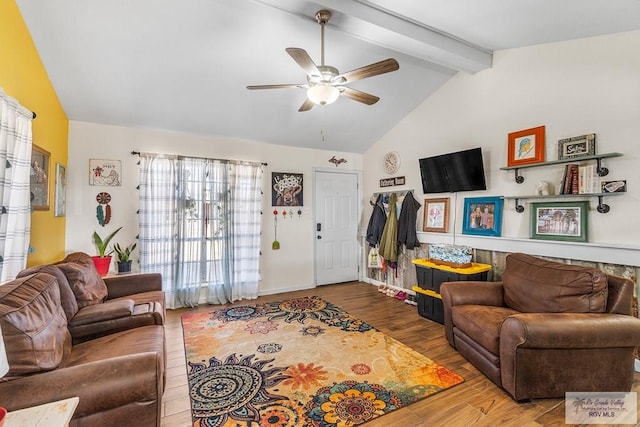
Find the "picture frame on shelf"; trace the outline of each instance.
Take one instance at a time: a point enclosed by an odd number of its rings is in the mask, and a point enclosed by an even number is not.
[[[627,185],[626,180],[617,180],[615,181],[601,181],[601,193],[627,192]]]
[[[448,233],[449,204],[450,198],[433,198],[431,199],[425,199],[424,208],[423,231],[428,232],[435,232]]]
[[[592,156],[596,154],[596,134],[594,133],[587,134],[558,140],[558,160],[572,159],[587,156]]]
[[[503,197],[491,197],[465,198],[464,203],[464,216],[462,234],[501,237],[502,222]]]
[[[56,163],[55,186],[54,217],[64,217],[66,213],[66,167],[60,163]]]
[[[30,191],[31,209],[38,211],[45,211],[50,209],[49,202],[49,183],[50,161],[50,153],[33,143],[32,148],[30,168]]]
[[[588,219],[589,201],[571,201],[569,202],[545,202],[531,203],[531,239],[583,242],[588,242]]]
[[[540,163],[544,161],[545,155],[545,126],[540,126],[532,128],[510,133],[508,135],[507,165],[510,167]]]

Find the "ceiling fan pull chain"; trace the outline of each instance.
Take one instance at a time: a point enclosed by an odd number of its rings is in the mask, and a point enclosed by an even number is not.
[[[324,106],[321,106],[321,127],[320,132],[321,138],[321,142],[325,142],[324,123],[324,114],[325,116],[324,109],[325,111]]]

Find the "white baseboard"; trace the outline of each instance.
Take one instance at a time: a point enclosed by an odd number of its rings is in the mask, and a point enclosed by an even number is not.
[[[266,289],[261,289],[259,292],[259,296],[263,296],[283,293],[296,291],[314,289],[316,286],[313,284],[302,284],[304,285],[299,285],[295,287],[282,288]]]

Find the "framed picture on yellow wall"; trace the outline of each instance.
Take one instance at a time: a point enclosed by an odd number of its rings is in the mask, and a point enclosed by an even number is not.
[[[60,163],[56,163],[55,188],[54,217],[61,217],[65,216],[66,212],[66,167]]]
[[[31,206],[33,210],[49,210],[49,171],[50,153],[34,144],[32,148],[30,174],[30,192]]]

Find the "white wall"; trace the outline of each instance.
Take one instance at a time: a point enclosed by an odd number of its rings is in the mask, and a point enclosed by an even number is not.
[[[450,196],[455,205],[450,221],[450,231],[458,234],[457,243],[464,242],[466,238],[460,235],[464,197],[492,196],[533,195],[539,180],[548,180],[558,185],[564,165],[523,170],[525,184],[515,184],[513,171],[501,171],[500,167],[506,166],[507,133],[542,125],[546,125],[546,160],[557,159],[557,140],[593,132],[597,134],[596,153],[621,152],[625,156],[604,161],[610,172],[606,179],[627,179],[628,191],[625,195],[605,199],[612,209],[608,214],[600,214],[595,209],[597,200],[591,199],[589,218],[589,244],[583,252],[591,252],[596,259],[601,247],[630,247],[638,265],[640,242],[640,183],[638,176],[640,149],[640,32],[632,32],[501,51],[494,53],[493,67],[473,75],[458,73],[364,154],[364,197],[380,190],[379,179],[383,177],[382,158],[390,150],[398,151],[402,157],[402,166],[397,175],[406,175],[406,186],[393,189],[414,189],[417,198]],[[423,196],[417,159],[478,146],[483,148],[488,191]],[[475,246],[499,247],[515,240],[515,247],[525,251],[530,233],[528,200],[523,214],[515,213],[513,199],[505,202],[502,233],[505,239],[478,238],[472,239]],[[532,253],[557,252],[558,246],[569,255],[576,245],[532,242]],[[424,241],[452,241],[452,234],[446,236],[424,233],[419,236]]]
[[[68,194],[66,252],[79,250],[95,253],[90,234],[95,230],[103,234],[121,225],[125,227],[116,240],[125,244],[134,240],[137,227],[137,157],[130,155],[130,150],[267,162],[263,228],[262,293],[273,293],[313,286],[313,231],[311,204],[311,172],[314,167],[334,167],[326,161],[334,154],[349,161],[340,168],[364,170],[363,213],[361,226],[365,228],[370,212],[368,200],[372,193],[380,191],[379,179],[386,177],[382,168],[382,156],[392,149],[402,154],[402,165],[396,176],[405,175],[407,184],[393,189],[414,189],[417,200],[423,201],[418,164],[418,158],[479,146],[483,147],[488,185],[488,191],[450,195],[454,203],[449,234],[419,233],[422,241],[446,241],[499,250],[519,250],[536,254],[577,253],[576,259],[620,258],[623,264],[640,265],[640,229],[636,212],[640,211],[640,186],[637,169],[640,152],[640,61],[640,31],[495,52],[493,68],[472,75],[460,73],[448,82],[363,155],[293,148],[250,142],[70,121],[69,134]],[[629,191],[624,195],[607,199],[611,213],[599,214],[592,199],[589,215],[590,245],[529,241],[529,209],[521,214],[515,213],[513,201],[506,201],[503,219],[503,238],[460,236],[464,197],[534,194],[537,182],[542,179],[559,182],[563,167],[525,169],[525,184],[515,184],[512,172],[499,170],[506,165],[506,142],[508,133],[541,125],[546,125],[546,159],[556,159],[557,139],[596,132],[598,153],[621,151],[625,157],[606,160],[611,179],[626,179]],[[273,226],[268,185],[271,171],[304,173],[305,181],[303,217],[279,221],[278,236],[282,249],[272,252]],[[123,163],[123,186],[118,188],[90,187],[88,183],[88,162],[90,158],[120,159]],[[113,221],[103,230],[97,225],[95,196],[100,190],[112,193]],[[420,209],[418,227],[422,225]]]
[[[93,255],[96,251],[91,238],[94,230],[103,236],[120,226],[124,227],[113,240],[125,244],[135,241],[137,230],[138,193],[136,187],[139,182],[137,162],[138,156],[130,155],[131,151],[187,155],[202,157],[268,162],[265,170],[263,205],[263,224],[260,293],[265,294],[282,292],[312,287],[314,283],[313,266],[313,253],[312,168],[335,167],[327,160],[334,155],[346,158],[348,163],[339,165],[341,169],[362,170],[362,155],[306,149],[237,140],[209,138],[193,135],[95,124],[70,120],[69,131],[69,141],[66,252],[83,251]],[[278,223],[278,238],[282,248],[276,252],[271,249],[274,233],[270,185],[271,171],[304,173],[304,202],[302,217],[298,217],[296,208],[293,217],[283,220],[281,214]],[[122,187],[103,187],[89,186],[89,159],[113,159],[122,161]],[[96,220],[96,194],[104,190],[111,194],[112,220],[103,229]]]

